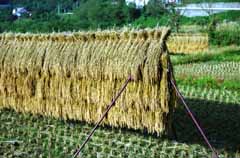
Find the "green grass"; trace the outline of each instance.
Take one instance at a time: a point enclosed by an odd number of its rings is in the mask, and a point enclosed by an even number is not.
[[[192,63],[205,62],[209,61],[214,62],[222,62],[229,61],[236,62],[240,62],[240,47],[232,46],[230,47],[226,47],[220,48],[214,47],[210,48],[210,50],[206,52],[202,52],[190,54],[179,54],[171,55],[171,60],[174,65],[187,64]]]
[[[78,145],[83,142],[87,134],[94,126],[78,122],[66,122],[56,119],[38,116],[33,116],[29,114],[20,114],[10,110],[0,110],[0,123],[1,121],[0,130],[1,134],[0,141],[0,154],[4,157],[71,157],[71,156]],[[135,131],[130,131],[122,129],[100,128],[86,146],[81,154],[84,157],[152,157],[178,157],[183,158],[192,156],[195,157],[205,157],[210,154],[206,148],[200,145],[195,144],[189,145],[168,140],[161,139],[152,135],[148,135]]]
[[[200,77],[192,76],[187,76],[187,77],[183,75],[184,76],[177,76],[177,80],[176,78],[177,84],[188,86],[190,86],[202,88],[204,89],[205,88],[215,89],[223,91],[227,90],[231,90],[240,91],[240,82],[238,77],[238,80],[231,80],[217,79],[210,76],[198,76]]]
[[[215,53],[214,49],[210,50],[209,52],[197,54],[187,55],[171,55],[172,60],[174,64],[174,73],[178,84],[183,85],[195,87],[204,88],[218,89],[223,91],[226,90],[233,90],[240,91],[240,51],[239,47],[227,47],[223,48],[217,49]]]
[[[207,62],[203,63],[199,63],[187,64],[175,66],[174,70],[175,74],[176,77],[181,79],[184,78],[199,78],[197,77],[205,78],[205,76],[214,78],[215,79],[219,81],[215,81],[221,83],[226,80],[240,81],[240,76],[239,78],[240,70],[240,62]]]
[[[204,100],[207,101],[211,101],[224,103],[239,104],[240,106],[240,91],[238,90],[226,89],[228,90],[221,88],[213,88],[209,86],[198,86],[197,84],[193,85],[189,84],[179,84],[178,88],[179,87],[184,97],[185,95],[187,98]]]

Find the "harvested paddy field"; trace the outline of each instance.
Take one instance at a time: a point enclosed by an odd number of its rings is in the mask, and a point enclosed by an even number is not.
[[[84,140],[89,132],[94,126],[81,122],[65,121],[48,117],[36,116],[29,114],[23,114],[14,112],[13,110],[0,110],[0,134],[0,157],[63,157],[70,157],[74,153],[74,149]],[[212,154],[205,145],[200,136],[181,105],[180,105],[175,114],[174,123],[176,127],[178,139],[177,141],[156,137],[157,135],[147,134],[142,131],[138,131],[105,127],[100,127],[81,154],[84,157],[159,157],[164,158],[175,157],[184,158],[189,157],[196,158],[194,157],[206,158]],[[179,86],[187,98],[187,102],[190,106],[201,123],[211,141],[221,155],[221,158],[235,157],[240,156],[239,152],[240,132],[239,123],[240,117],[237,112],[240,108],[239,100],[230,99],[231,94],[222,94],[222,99],[220,100],[213,97],[218,95],[211,91],[202,91],[196,88],[192,92],[190,87]],[[234,91],[229,93],[239,96],[239,92]],[[203,93],[207,95],[200,95]]]
[[[233,53],[234,59],[225,51],[217,54],[217,57],[213,54],[191,56],[193,55],[172,55],[176,80],[179,88],[185,97],[187,102],[204,129],[210,141],[217,150],[221,158],[236,158],[240,157],[240,116],[238,111],[240,111],[240,90],[239,81],[240,63],[238,60],[240,55],[240,51],[234,47]],[[115,128],[107,125],[99,128],[84,149],[80,154],[82,157],[93,158],[97,157],[100,158],[110,157],[122,158],[126,157],[135,158],[141,157],[180,158],[203,158],[210,157],[212,154],[203,141],[200,135],[186,113],[183,106],[179,104],[174,113],[173,121],[177,134],[177,140],[162,137],[158,137],[156,133],[149,134],[146,130],[137,130],[122,128]],[[89,132],[94,126],[94,124],[78,121],[67,120],[39,115],[33,115],[29,113],[19,113],[9,109],[5,108],[0,110],[0,158],[51,157],[56,157],[63,158],[72,156],[77,146],[81,144]]]
[[[17,113],[11,110],[4,109],[0,111],[0,153],[1,157],[71,157],[77,145],[81,144],[91,129],[93,128],[93,124],[87,124],[83,122],[69,121],[36,115]],[[84,150],[81,154],[84,157],[155,157],[168,158],[173,157],[186,158],[196,158],[194,157],[205,158],[211,156],[212,153],[208,149],[186,113],[182,105],[179,105],[174,116],[174,123],[178,137],[177,141],[158,137],[154,134],[148,134],[143,131],[113,128],[107,126],[99,128]],[[183,82],[179,82],[178,86],[183,94],[187,99],[188,103],[207,134],[211,142],[217,149],[221,158],[235,158],[240,157],[240,148],[239,144],[240,140],[240,116],[238,112],[240,109],[240,91],[235,88],[228,87],[228,89],[224,89],[224,85],[221,84],[217,87],[212,84],[191,84],[187,84]],[[185,72],[191,75],[198,72],[202,75],[210,74],[213,78],[224,75],[230,83],[232,79],[227,77],[235,74],[235,78],[239,76],[235,73],[239,72],[239,62],[230,62],[224,63],[211,60],[206,63],[192,63],[193,67],[184,64],[180,65],[174,65],[176,73],[176,79],[181,78],[181,74]],[[230,65],[226,67],[216,66],[224,64]],[[202,70],[203,67],[208,67],[207,71]]]
[[[197,63],[189,64],[179,65],[175,67],[175,74],[178,76],[193,76],[197,77],[204,76],[210,76],[218,79],[227,80],[240,80],[239,76],[240,72],[240,62],[205,62],[203,63]]]

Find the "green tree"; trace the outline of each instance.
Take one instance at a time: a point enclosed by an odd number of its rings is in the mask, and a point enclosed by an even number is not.
[[[127,22],[128,22],[134,19],[136,15],[136,11],[135,13],[136,8],[134,6],[134,9],[130,7],[127,6],[124,0],[112,1],[114,0],[97,0],[99,1],[93,0],[89,0],[80,4],[79,8],[76,8],[74,12],[76,17],[78,18],[80,26],[84,28],[94,28],[92,29],[100,28],[105,28],[115,26],[121,26]]]
[[[130,22],[134,21],[135,20],[141,16],[141,9],[139,9],[137,8],[135,3],[130,3],[128,4],[127,13],[127,21]]]
[[[181,15],[181,11],[176,9],[176,5],[174,4],[170,4],[168,8],[168,15],[169,17],[168,24],[174,31],[179,32],[180,26],[180,21],[182,17]]]
[[[166,12],[166,10],[163,3],[162,4],[162,0],[150,0],[147,5],[143,8],[144,10],[144,12],[145,16],[160,17]]]

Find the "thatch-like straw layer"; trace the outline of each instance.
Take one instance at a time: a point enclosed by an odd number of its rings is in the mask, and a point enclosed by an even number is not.
[[[169,77],[168,67],[170,64],[165,42],[169,33],[169,29],[163,28],[164,29],[132,31],[114,31],[82,32],[67,34],[60,33],[56,34],[12,34],[8,33],[0,35],[0,107],[8,107],[23,112],[30,112],[36,114],[40,114],[68,119],[83,120],[92,123],[96,122],[106,108],[111,99],[130,74],[135,80],[127,88],[115,106],[110,112],[104,122],[104,124],[118,127],[126,127],[136,129],[146,129],[151,133],[156,132],[160,135],[167,134],[171,131],[171,119],[175,104],[175,96],[169,82]]]
[[[186,54],[202,52],[202,51],[206,51],[209,47],[208,35],[206,34],[192,34],[187,33],[183,34],[172,34],[167,42],[167,46],[168,46],[170,52],[175,54],[182,53]]]

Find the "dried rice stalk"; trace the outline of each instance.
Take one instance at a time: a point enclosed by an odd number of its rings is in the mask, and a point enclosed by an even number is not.
[[[208,49],[209,47],[208,35],[206,34],[189,34],[185,33],[187,34],[175,34],[171,35],[168,41],[167,40],[167,45],[169,49],[170,52],[175,54],[180,53],[188,54],[191,53],[196,53],[204,51]]]
[[[151,133],[155,132],[160,135],[164,134],[168,134],[171,129],[171,118],[174,108],[176,99],[169,83],[169,77],[168,66],[169,62],[167,50],[165,42],[169,34],[169,29],[166,28],[147,30],[140,30],[84,32],[80,32],[69,34],[58,33],[54,34],[0,34],[0,41],[1,45],[0,52],[0,108],[7,107],[12,108],[18,111],[64,118],[65,119],[83,120],[91,123],[96,122],[106,108],[108,103],[130,73],[136,79],[128,87],[114,108],[109,113],[103,124],[119,127],[126,127],[136,129],[146,129]]]

